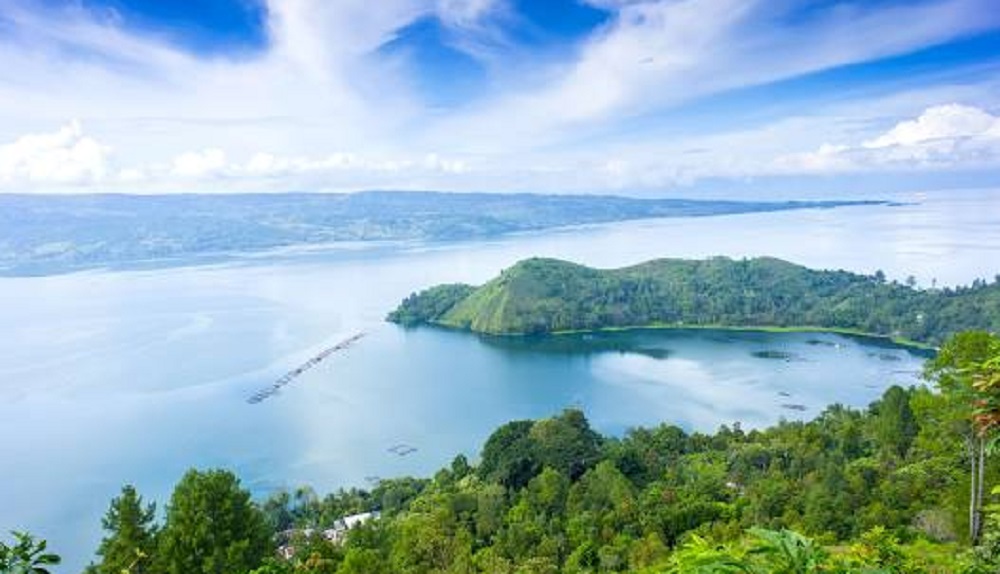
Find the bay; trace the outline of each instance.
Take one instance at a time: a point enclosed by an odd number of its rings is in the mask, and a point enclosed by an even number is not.
[[[890,384],[914,384],[923,358],[902,348],[828,334],[784,334],[708,331],[641,331],[511,342],[431,329],[406,330],[383,323],[384,314],[408,293],[438,282],[482,282],[525,256],[553,256],[602,267],[617,267],[657,257],[776,256],[809,266],[871,272],[881,268],[892,280],[914,275],[921,285],[961,284],[1000,273],[1000,197],[992,191],[899,195],[903,205],[632,222],[570,229],[470,243],[347,247],[250,255],[238,263],[0,279],[0,529],[25,528],[47,539],[66,559],[65,572],[77,571],[88,561],[100,535],[99,520],[109,500],[126,481],[163,504],[179,476],[189,467],[223,466],[237,471],[257,494],[308,483],[323,491],[403,474],[429,474],[461,451],[473,457],[489,432],[507,420],[551,415],[569,406],[582,407],[598,430],[619,434],[631,426],[671,422],[696,431],[739,422],[745,428],[814,415],[832,401],[864,407]],[[319,351],[357,332],[368,333],[356,346],[336,354],[259,405],[247,404],[247,397]],[[389,450],[401,443],[417,450],[405,456]]]

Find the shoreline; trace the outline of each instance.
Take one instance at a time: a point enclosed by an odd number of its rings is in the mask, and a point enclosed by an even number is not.
[[[903,348],[927,352],[937,352],[939,348],[933,345],[900,337],[870,333],[858,329],[831,327],[807,326],[751,326],[688,324],[654,323],[643,325],[610,326],[587,329],[567,329],[534,334],[524,333],[495,333],[483,332],[435,321],[426,325],[454,331],[464,331],[482,336],[505,337],[560,336],[652,330],[672,331],[691,330],[708,330],[742,332],[775,333],[826,333],[888,342]]]

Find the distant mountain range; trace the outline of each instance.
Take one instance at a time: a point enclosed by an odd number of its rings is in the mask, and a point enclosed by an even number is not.
[[[613,196],[412,192],[375,191],[349,194],[271,194],[231,195],[211,194],[142,196],[104,194],[63,196],[45,195],[0,195],[0,275],[52,273],[99,266],[174,260],[197,256],[235,254],[299,245],[314,245],[342,241],[447,241],[480,238],[559,227],[649,218],[716,215],[887,203],[867,201],[727,201],[675,199],[639,199]]]
[[[405,325],[431,324],[495,335],[525,335],[631,327],[741,327],[816,330],[822,329],[881,336],[935,345],[953,333],[966,330],[1000,331],[1000,276],[992,285],[980,280],[970,287],[925,290],[886,281],[880,276],[866,276],[843,271],[814,270],[774,258],[736,260],[720,257],[703,260],[660,259],[621,269],[599,270],[560,260],[535,258],[521,261],[480,287],[457,284],[436,286],[408,297],[387,319]]]

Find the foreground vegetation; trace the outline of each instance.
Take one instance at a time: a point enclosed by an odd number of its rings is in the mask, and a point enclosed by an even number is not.
[[[320,498],[308,487],[255,502],[233,474],[221,470],[188,472],[177,485],[160,524],[154,509],[129,485],[111,502],[92,574],[256,574],[397,572],[401,573],[714,572],[769,573],[992,573],[1000,570],[1000,506],[988,502],[1000,474],[989,458],[1000,427],[1000,337],[973,331],[950,339],[925,369],[935,388],[891,388],[863,411],[834,404],[811,422],[784,422],[761,431],[724,426],[712,434],[690,433],[671,425],[632,430],[623,437],[605,437],[592,430],[582,412],[570,409],[550,419],[511,422],[497,429],[485,443],[477,466],[460,455],[429,479],[402,478],[382,481],[371,490],[343,490]],[[19,534],[15,546],[0,545],[0,572],[40,572],[58,561],[30,536]],[[342,516],[375,510],[382,514],[348,531],[344,541],[331,542],[319,534]],[[274,552],[278,543],[285,545],[286,556]]]
[[[1000,275],[991,285],[979,280],[969,287],[918,290],[912,280],[904,284],[888,282],[880,272],[870,277],[843,271],[817,271],[773,258],[739,260],[718,257],[705,260],[661,259],[622,269],[598,270],[560,260],[527,259],[502,272],[500,276],[477,288],[465,285],[441,285],[409,296],[387,319],[405,325],[432,324],[490,334],[536,334],[642,326],[665,327],[751,327],[818,328],[891,337],[896,339],[938,345],[951,334],[969,329],[1000,330]]]

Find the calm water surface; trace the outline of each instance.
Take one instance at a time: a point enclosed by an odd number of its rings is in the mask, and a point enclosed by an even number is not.
[[[815,415],[831,401],[864,406],[889,385],[915,383],[922,358],[905,350],[832,335],[647,331],[530,341],[494,340],[430,329],[402,330],[381,320],[402,296],[430,284],[447,281],[481,282],[523,257],[542,254],[610,268],[658,257],[774,255],[812,266],[870,272],[879,269],[900,280],[912,274],[924,285],[965,283],[1000,272],[1000,195],[981,192],[898,197],[915,205],[635,222],[457,245],[325,251],[306,255],[277,253],[226,265],[137,271],[101,271],[49,277],[0,279],[0,531],[23,527],[45,537],[67,558],[66,572],[78,571],[100,538],[99,518],[123,482],[134,482],[144,495],[163,502],[177,478],[189,467],[224,466],[236,470],[257,493],[308,482],[320,491],[406,473],[429,474],[461,451],[473,456],[490,430],[509,419],[546,416],[569,406],[583,407],[597,429],[610,433],[666,421],[702,431],[739,421],[746,427]],[[369,333],[356,347],[334,356],[261,404],[249,406],[244,398],[320,350],[360,330]],[[399,443],[418,449],[405,457],[387,451]],[[781,358],[761,358],[769,350]]]

